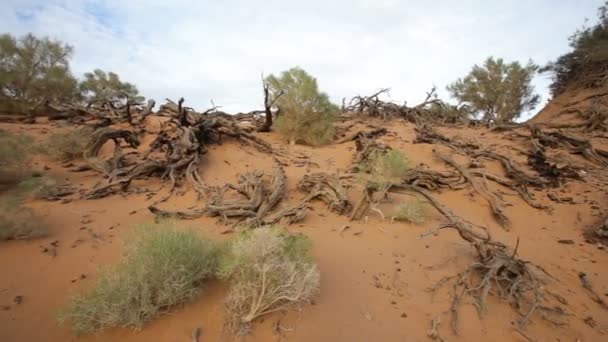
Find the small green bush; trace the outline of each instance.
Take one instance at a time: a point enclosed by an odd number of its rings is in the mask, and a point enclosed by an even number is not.
[[[33,140],[30,136],[17,134],[4,130],[0,130],[0,185],[5,185],[18,182],[20,180],[29,172],[29,167],[33,150]]]
[[[73,297],[69,308],[60,315],[60,321],[70,321],[75,333],[88,333],[108,327],[128,327],[138,329],[156,316],[166,312],[178,305],[190,301],[200,292],[203,282],[216,274],[219,257],[218,250],[212,242],[200,236],[195,231],[179,231],[165,224],[158,226],[144,226],[136,230],[136,234],[130,242],[126,259],[118,265],[102,273],[94,289],[86,294]]]
[[[371,179],[368,181],[379,184],[384,184],[399,183],[403,177],[405,177],[410,168],[406,155],[402,152],[397,150],[390,150],[388,152],[374,156],[367,167],[365,171],[371,175]]]
[[[89,127],[81,127],[83,128],[74,129],[62,132],[53,133],[48,139],[46,146],[47,151],[51,157],[59,161],[64,162],[82,158],[84,152],[92,137],[93,129]]]
[[[29,208],[22,206],[19,197],[9,197],[0,202],[0,240],[21,240],[39,238],[47,235],[48,231],[47,227],[37,215]]]
[[[407,202],[401,203],[391,216],[394,220],[412,222],[410,223],[421,224],[427,221],[427,212],[426,207],[422,201],[418,200],[414,200]]]
[[[286,309],[299,303],[310,302],[319,289],[320,275],[318,268],[312,261],[309,255],[310,243],[305,237],[291,235],[284,230],[272,227],[264,227],[244,232],[229,246],[220,265],[219,278],[230,280],[230,290],[227,301],[228,319],[227,326],[232,332],[243,333],[247,332],[252,321],[258,317],[268,313]]]
[[[31,177],[27,179],[22,181],[18,185],[18,192],[24,196],[35,199],[46,199],[54,197],[58,195],[62,192],[60,187],[56,180],[48,177]]]

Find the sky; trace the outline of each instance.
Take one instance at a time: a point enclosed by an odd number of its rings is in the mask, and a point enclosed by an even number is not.
[[[78,77],[97,68],[118,73],[122,79],[135,84],[143,95],[159,102],[184,96],[187,105],[202,110],[211,107],[211,101],[226,112],[248,111],[261,108],[263,104],[261,76],[300,66],[318,79],[319,86],[336,104],[356,95],[368,95],[381,88],[391,88],[391,101],[413,105],[422,101],[430,88],[436,85],[440,97],[449,99],[446,86],[469,72],[474,64],[481,64],[489,56],[525,63],[530,59],[541,66],[568,51],[568,37],[588,19],[593,23],[602,0],[472,0],[400,1],[392,0],[302,1],[280,0],[251,1],[241,0],[208,1],[162,0],[106,0],[0,0],[0,31],[19,36],[27,33],[59,39],[73,46],[72,71]],[[550,82],[548,74],[534,78],[535,88],[542,98],[538,111],[550,96],[547,87]]]

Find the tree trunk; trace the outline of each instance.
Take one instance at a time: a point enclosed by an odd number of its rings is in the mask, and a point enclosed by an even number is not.
[[[263,81],[264,100],[265,112],[265,122],[263,126],[258,130],[261,132],[269,132],[273,123],[273,121],[271,109],[271,104],[269,100],[269,84]]]

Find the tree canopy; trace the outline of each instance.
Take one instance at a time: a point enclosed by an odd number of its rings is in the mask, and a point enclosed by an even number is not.
[[[138,95],[138,90],[136,86],[130,83],[121,81],[119,76],[113,72],[106,72],[97,68],[96,70],[84,74],[84,80],[80,82],[79,89],[84,99],[88,102],[106,100],[114,102],[128,99],[133,102],[142,102],[145,98]]]
[[[524,111],[533,109],[538,103],[540,98],[535,94],[531,81],[538,68],[531,60],[527,65],[523,66],[518,62],[505,63],[503,59],[490,57],[481,66],[475,65],[469,74],[448,86],[447,89],[453,97],[459,100],[460,104],[467,104],[474,115],[481,115],[484,121],[500,123],[509,122],[518,118]]]
[[[569,38],[571,51],[561,56],[554,62],[548,64],[540,71],[548,71],[553,73],[553,82],[551,86],[552,94],[555,96],[561,93],[569,86],[580,87],[600,87],[608,84],[608,1],[598,9],[598,24],[578,30]]]
[[[333,123],[339,107],[331,103],[327,94],[319,91],[316,79],[299,67],[295,67],[281,73],[278,77],[273,75],[267,76],[266,81],[270,87],[270,92],[275,99],[281,92],[283,94],[277,99],[276,104],[280,110],[280,114],[275,124],[277,131],[285,136],[291,143],[300,142],[313,145],[319,145],[329,142],[333,138],[334,130]]]
[[[59,41],[52,40],[46,37],[38,38],[30,34],[23,36],[18,39],[8,34],[2,34],[0,38],[0,97],[6,100],[11,100],[28,103],[33,103],[48,100],[57,100],[71,98],[76,95],[76,80],[72,75],[69,68],[69,59],[73,51],[72,47]]]

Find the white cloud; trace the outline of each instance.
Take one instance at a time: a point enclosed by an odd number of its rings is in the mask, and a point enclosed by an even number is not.
[[[321,87],[338,103],[344,97],[370,93],[381,87],[392,87],[392,99],[414,103],[421,100],[432,85],[437,85],[441,96],[446,97],[445,86],[468,72],[472,65],[491,55],[524,62],[531,58],[541,65],[568,51],[567,37],[588,18],[594,18],[596,9],[604,1],[598,0],[559,2],[548,0],[531,0],[526,2],[466,0],[460,1],[399,1],[395,0],[321,1],[216,1],[71,0],[7,1],[0,12],[0,30],[19,35],[29,32],[58,38],[74,46],[76,51],[72,65],[77,76],[96,68],[115,71],[124,79],[136,84],[145,96],[157,99],[185,97],[189,105],[201,108],[210,106],[210,100],[230,111],[251,110],[261,104],[260,74],[279,72],[297,64],[318,78]],[[538,92],[547,100],[549,79],[540,77],[535,80]]]

